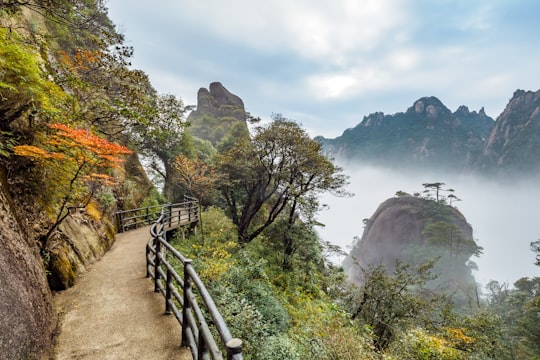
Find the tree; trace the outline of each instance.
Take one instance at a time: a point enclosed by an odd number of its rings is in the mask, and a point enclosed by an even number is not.
[[[3,114],[4,122],[10,122],[22,116],[27,117],[31,126],[34,119],[57,122],[50,119],[53,114],[66,119],[80,127],[91,127],[109,137],[125,135],[137,123],[146,119],[150,109],[149,100],[155,93],[146,75],[142,71],[128,69],[129,61],[134,49],[123,44],[124,39],[107,16],[107,9],[103,0],[55,0],[39,1],[13,0],[3,1],[0,10],[6,10],[7,14],[23,14],[14,16],[17,27],[13,29],[11,17],[1,17],[6,14],[0,11],[0,23],[9,29],[2,29],[0,49],[0,64],[7,76],[1,82],[12,85],[12,89],[4,88],[1,95],[7,100],[1,103],[10,111]],[[20,53],[11,51],[17,41],[24,44]],[[29,17],[36,20],[28,21]]]
[[[205,203],[213,189],[214,183],[213,169],[209,167],[206,163],[197,159],[191,159],[184,154],[180,154],[175,158],[173,165],[177,176],[182,186],[189,195],[199,199],[202,205]]]
[[[82,208],[87,206],[100,186],[113,184],[113,177],[105,172],[109,169],[117,168],[122,161],[119,155],[132,153],[129,149],[121,145],[115,144],[95,135],[90,131],[82,129],[75,129],[63,124],[50,124],[50,128],[57,132],[45,140],[44,144],[40,146],[26,145],[15,146],[14,151],[16,155],[27,157],[42,165],[51,176],[49,180],[54,188],[55,195],[60,195],[59,199],[55,207],[56,215],[54,222],[42,239],[42,248],[46,247],[48,239],[62,222],[69,216],[71,209]]]
[[[439,202],[444,200],[445,199],[440,197],[440,193],[441,191],[453,193],[455,189],[442,189],[442,187],[446,184],[442,182],[435,182],[433,183],[423,183],[424,189],[425,187],[424,193],[429,194],[427,195],[434,193],[435,197],[435,201]],[[453,196],[454,201],[457,201],[455,196]]]
[[[535,359],[540,357],[540,277],[524,277],[514,282],[514,289],[508,289],[507,284],[500,284],[496,281],[492,281],[487,285],[488,293],[488,310],[494,313],[502,318],[508,333],[507,342],[512,354],[512,359]],[[537,248],[534,246],[538,241],[531,244],[531,249],[536,252]]]
[[[173,196],[174,176],[174,168],[173,163],[174,159],[183,152],[188,153],[193,150],[191,146],[186,146],[185,142],[190,139],[185,130],[187,123],[184,117],[185,109],[182,100],[171,94],[165,94],[157,96],[155,105],[156,109],[153,118],[138,127],[137,132],[137,138],[142,149],[145,150],[152,160],[151,165],[152,169],[161,176],[164,182],[163,192],[167,201],[171,201]]]
[[[366,269],[362,269],[362,284],[352,297],[351,304],[353,319],[370,328],[375,337],[374,342],[377,349],[384,350],[394,337],[398,328],[404,329],[413,319],[417,324],[433,316],[436,303],[442,302],[440,298],[426,288],[426,283],[436,277],[431,274],[433,266],[433,261],[414,267],[408,264],[397,261],[393,274],[388,274],[386,268],[383,264],[373,265]]]
[[[455,195],[453,194],[448,195],[447,197],[449,201],[449,205],[452,206],[453,202],[463,201]]]
[[[232,146],[228,146],[217,157],[217,171],[220,176],[218,188],[225,201],[228,212],[237,228],[239,243],[245,244],[250,242],[275,221],[282,212],[288,208],[288,223],[293,224],[299,205],[317,193],[328,191],[341,194],[347,178],[341,174],[341,169],[335,166],[322,153],[321,145],[309,137],[305,131],[295,122],[277,116],[270,125],[257,127],[252,140],[241,138]]]

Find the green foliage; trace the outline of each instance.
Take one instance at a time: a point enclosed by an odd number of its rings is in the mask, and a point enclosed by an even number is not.
[[[19,119],[23,118],[35,117],[38,113],[42,115],[51,116],[58,114],[60,104],[66,97],[62,90],[54,83],[48,79],[47,75],[43,70],[44,61],[41,57],[38,49],[30,46],[14,32],[4,28],[0,28],[0,67],[2,71],[0,75],[0,128],[5,130],[9,129],[10,124]]]
[[[423,328],[415,328],[400,336],[399,341],[394,342],[390,352],[399,359],[432,360],[460,360],[465,359],[462,352],[452,347],[448,341],[438,336],[427,333]]]
[[[183,102],[180,98],[170,94],[164,94],[156,97],[155,102],[155,111],[149,119],[142,123],[136,126],[134,135],[140,147],[152,161],[151,168],[163,178],[164,184],[163,194],[167,201],[174,202],[173,194],[175,173],[173,163],[174,159],[179,155],[183,153],[192,155],[193,151],[193,142],[191,136],[185,136],[185,129],[188,125],[184,117],[185,109]]]
[[[96,193],[96,198],[100,204],[102,208],[103,211],[107,210],[114,209],[116,204],[117,200],[111,188],[107,187],[105,188],[101,188],[97,194]]]
[[[385,350],[394,338],[398,328],[404,329],[411,325],[412,319],[416,323],[428,322],[434,315],[435,307],[442,299],[427,289],[426,283],[434,278],[431,272],[434,262],[429,262],[415,268],[408,264],[397,261],[393,274],[388,274],[385,265],[371,266],[367,269],[363,269],[363,284],[358,290],[354,291],[349,305],[353,314],[353,318],[363,325],[369,326],[375,337],[375,346],[380,350]]]
[[[10,132],[0,130],[0,157],[9,157],[12,152],[13,148],[17,143],[17,142],[12,133]]]
[[[273,335],[266,338],[260,345],[256,354],[251,359],[264,360],[302,360],[305,353],[301,352],[298,344],[287,334],[281,334],[279,335]]]
[[[227,141],[234,134],[239,135],[243,138],[249,138],[249,133],[245,121],[241,121],[236,118],[230,116],[218,117],[209,114],[205,114],[202,116],[194,119],[190,118],[191,125],[189,131],[190,133],[199,138],[210,142],[213,146],[217,146],[223,141]]]
[[[144,199],[140,206],[141,207],[151,207],[161,205],[166,203],[166,199],[162,196],[156,188],[151,188],[150,192],[149,193]]]
[[[531,249],[536,255],[536,260],[535,265],[540,266],[540,240],[536,240],[538,241],[532,242],[530,244]]]
[[[216,150],[210,141],[201,139],[197,137],[193,137],[193,141],[194,151],[195,152],[194,157],[208,164],[211,162],[216,153]],[[190,136],[188,131],[184,136]]]
[[[534,277],[532,278],[522,278],[515,282],[513,289],[509,289],[507,284],[501,284],[496,281],[491,281],[487,286],[488,292],[488,310],[492,315],[500,318],[506,330],[505,337],[506,346],[511,350],[508,358],[527,359],[540,357],[540,297],[539,293],[540,283],[540,277]]]
[[[219,189],[227,205],[228,213],[237,227],[239,243],[244,244],[250,242],[272,224],[289,205],[291,220],[299,203],[313,199],[315,195],[325,191],[340,193],[347,180],[340,173],[341,169],[335,166],[322,153],[320,144],[309,138],[308,134],[297,124],[285,119],[279,118],[267,126],[257,128],[252,140],[241,138],[232,146],[223,148],[217,159],[217,171],[220,176]]]
[[[174,243],[185,255],[193,258],[196,269],[201,274],[232,333],[244,341],[244,359],[304,359],[306,354],[311,354],[314,359],[353,359],[361,352],[366,359],[376,359],[370,335],[359,334],[350,323],[348,315],[335,304],[322,290],[323,280],[330,277],[323,263],[316,267],[313,258],[305,258],[303,267],[295,261],[292,272],[283,273],[281,269],[281,257],[268,244],[264,236],[240,249],[235,240],[235,227],[221,210],[212,207],[202,213],[204,232]],[[314,258],[322,259],[321,246],[313,248]]]

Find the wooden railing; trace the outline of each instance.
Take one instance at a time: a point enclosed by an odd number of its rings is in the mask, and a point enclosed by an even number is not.
[[[223,359],[223,350],[227,360],[242,360],[242,341],[233,337],[208,291],[193,267],[191,260],[186,258],[167,241],[167,232],[178,227],[196,223],[198,219],[198,203],[194,198],[181,204],[167,205],[163,206],[160,216],[151,227],[150,232],[152,237],[146,246],[147,276],[154,280],[154,291],[162,294],[165,299],[165,313],[174,315],[182,328],[181,346],[185,346],[190,348],[194,360]],[[211,327],[218,333],[218,342],[212,335]]]

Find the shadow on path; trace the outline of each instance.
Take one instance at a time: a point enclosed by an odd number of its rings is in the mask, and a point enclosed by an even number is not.
[[[60,316],[60,333],[57,337],[54,358],[58,360],[70,359],[172,359],[191,360],[190,349],[180,348],[181,330],[174,316],[164,315],[164,298],[159,294],[153,292],[153,284],[146,276],[145,246],[150,237],[149,226],[117,235],[115,243],[102,259],[91,266],[88,271],[81,275],[77,283],[71,288],[54,295],[55,307]]]

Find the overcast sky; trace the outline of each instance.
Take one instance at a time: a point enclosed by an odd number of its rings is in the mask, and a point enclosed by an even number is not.
[[[485,107],[486,113],[496,119],[516,89],[535,90],[540,89],[540,1],[534,0],[229,0],[108,0],[109,16],[126,37],[126,43],[135,48],[134,67],[146,71],[158,92],[178,95],[187,104],[196,104],[197,90],[216,80],[243,99],[248,112],[266,119],[274,112],[298,121],[313,135],[336,136],[360,122],[365,115],[378,111],[391,114],[405,110],[422,96],[436,96],[454,112],[459,105],[468,105],[471,111]]]

